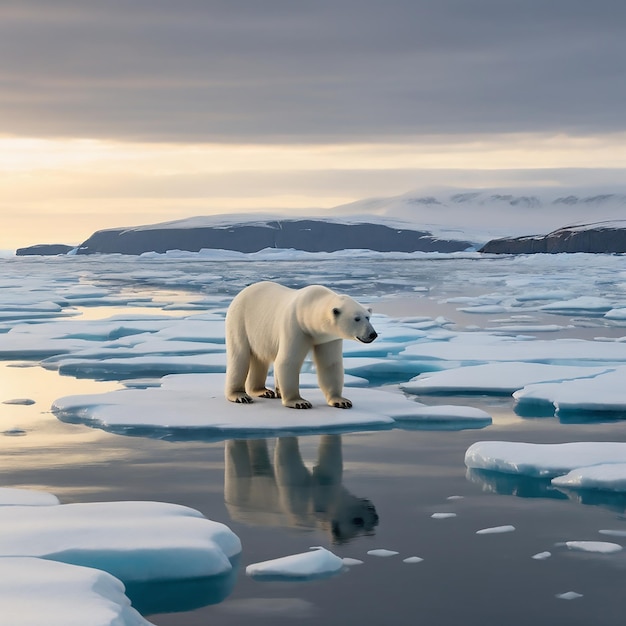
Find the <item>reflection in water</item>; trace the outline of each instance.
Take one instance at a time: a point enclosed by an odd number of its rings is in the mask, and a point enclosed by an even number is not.
[[[143,616],[162,613],[187,612],[206,606],[220,603],[231,594],[236,582],[239,563],[239,555],[231,560],[232,570],[226,573],[214,576],[190,579],[158,581],[132,582],[125,582],[126,594],[131,600],[133,607],[139,611]]]
[[[626,494],[592,489],[575,490],[553,487],[550,478],[539,478],[472,468],[467,468],[466,477],[469,481],[480,485],[484,491],[505,495],[511,495],[528,498],[547,498],[564,500],[568,499],[581,504],[599,506],[620,513],[626,513]]]
[[[316,465],[310,471],[302,460],[297,437],[281,437],[276,441],[273,464],[271,459],[267,440],[231,440],[225,443],[225,502],[232,519],[256,525],[285,526],[309,529],[321,528],[328,532],[335,543],[342,543],[362,534],[371,534],[378,523],[378,516],[372,501],[352,495],[342,484],[343,463],[341,435],[321,435]]]

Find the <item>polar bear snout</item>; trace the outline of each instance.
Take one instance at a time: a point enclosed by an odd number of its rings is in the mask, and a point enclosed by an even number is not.
[[[375,330],[372,329],[372,330],[368,335],[363,337],[359,336],[356,337],[358,341],[362,342],[363,343],[370,343],[374,341],[378,336],[378,335]]]

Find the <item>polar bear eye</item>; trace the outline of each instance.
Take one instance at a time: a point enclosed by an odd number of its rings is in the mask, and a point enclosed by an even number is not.
[[[357,322],[360,322],[361,321],[361,317],[359,316],[357,316],[353,319]]]

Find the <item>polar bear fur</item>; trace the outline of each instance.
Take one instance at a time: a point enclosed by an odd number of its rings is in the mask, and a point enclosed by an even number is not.
[[[228,400],[239,403],[251,403],[253,397],[281,398],[284,406],[301,409],[311,408],[311,403],[300,396],[299,375],[305,357],[312,350],[320,387],[329,405],[339,408],[351,408],[351,401],[342,396],[344,377],[342,346],[342,339],[354,339],[368,344],[378,336],[370,322],[371,311],[347,296],[340,295],[322,285],[313,285],[296,290],[271,282],[260,282],[247,287],[236,296],[229,307],[226,317],[226,340],[227,362],[225,394]],[[275,390],[266,388],[266,378],[272,362],[274,366]]]

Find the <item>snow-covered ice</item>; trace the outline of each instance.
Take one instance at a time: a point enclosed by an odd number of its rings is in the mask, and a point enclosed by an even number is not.
[[[2,608],[1,623],[13,626],[70,626],[148,626],[152,623],[143,618],[132,606],[125,592],[124,585],[117,579],[104,571],[25,556],[0,557],[0,604]]]
[[[574,591],[567,591],[569,592],[565,592],[557,594],[556,594],[555,598],[566,600],[572,600],[577,599],[583,597],[583,596],[584,595]]]
[[[60,504],[59,498],[53,494],[43,491],[31,489],[26,489],[2,487],[0,490],[0,507],[7,506],[50,506]]]
[[[457,514],[452,512],[441,512],[437,513],[433,513],[430,518],[437,519],[446,519],[453,518],[457,516]]]
[[[410,564],[414,564],[423,562],[424,560],[423,558],[416,556],[412,556],[404,559],[403,560],[404,563]]]
[[[626,458],[626,442],[573,442],[557,444],[540,444],[521,442],[495,441],[480,441],[471,445],[466,451],[465,460],[466,467],[536,477],[551,478],[562,475],[579,468],[609,463],[623,463]]]
[[[611,554],[619,552],[624,548],[620,545],[612,542],[590,541],[566,541],[565,546],[569,549],[575,551],[587,552],[605,554]]]
[[[39,506],[0,506],[0,556],[31,556],[104,570],[126,582],[152,580],[184,579],[211,576],[228,572],[232,569],[231,560],[241,552],[241,544],[237,536],[225,525],[207,519],[199,512],[184,506],[157,502],[66,503],[47,507],[44,516]]]
[[[382,549],[374,549],[367,551],[367,554],[371,556],[382,557],[389,557],[394,556],[399,554],[399,552],[387,549],[380,548]]]
[[[586,467],[580,467],[572,470],[566,474],[553,478],[551,482],[553,486],[569,489],[598,489],[607,491],[622,492],[626,492],[626,462],[622,463],[603,463]]]
[[[484,535],[489,534],[500,534],[507,533],[515,531],[515,526],[511,525],[499,525],[501,526],[490,527],[484,528],[477,531],[476,530],[476,534]]]
[[[551,552],[547,551],[543,551],[532,555],[532,557],[531,558],[535,560],[545,560],[551,557],[552,556]]]
[[[344,560],[323,547],[315,547],[306,552],[287,556],[248,565],[245,570],[247,575],[258,580],[311,580],[330,577],[338,573],[344,568]]]

